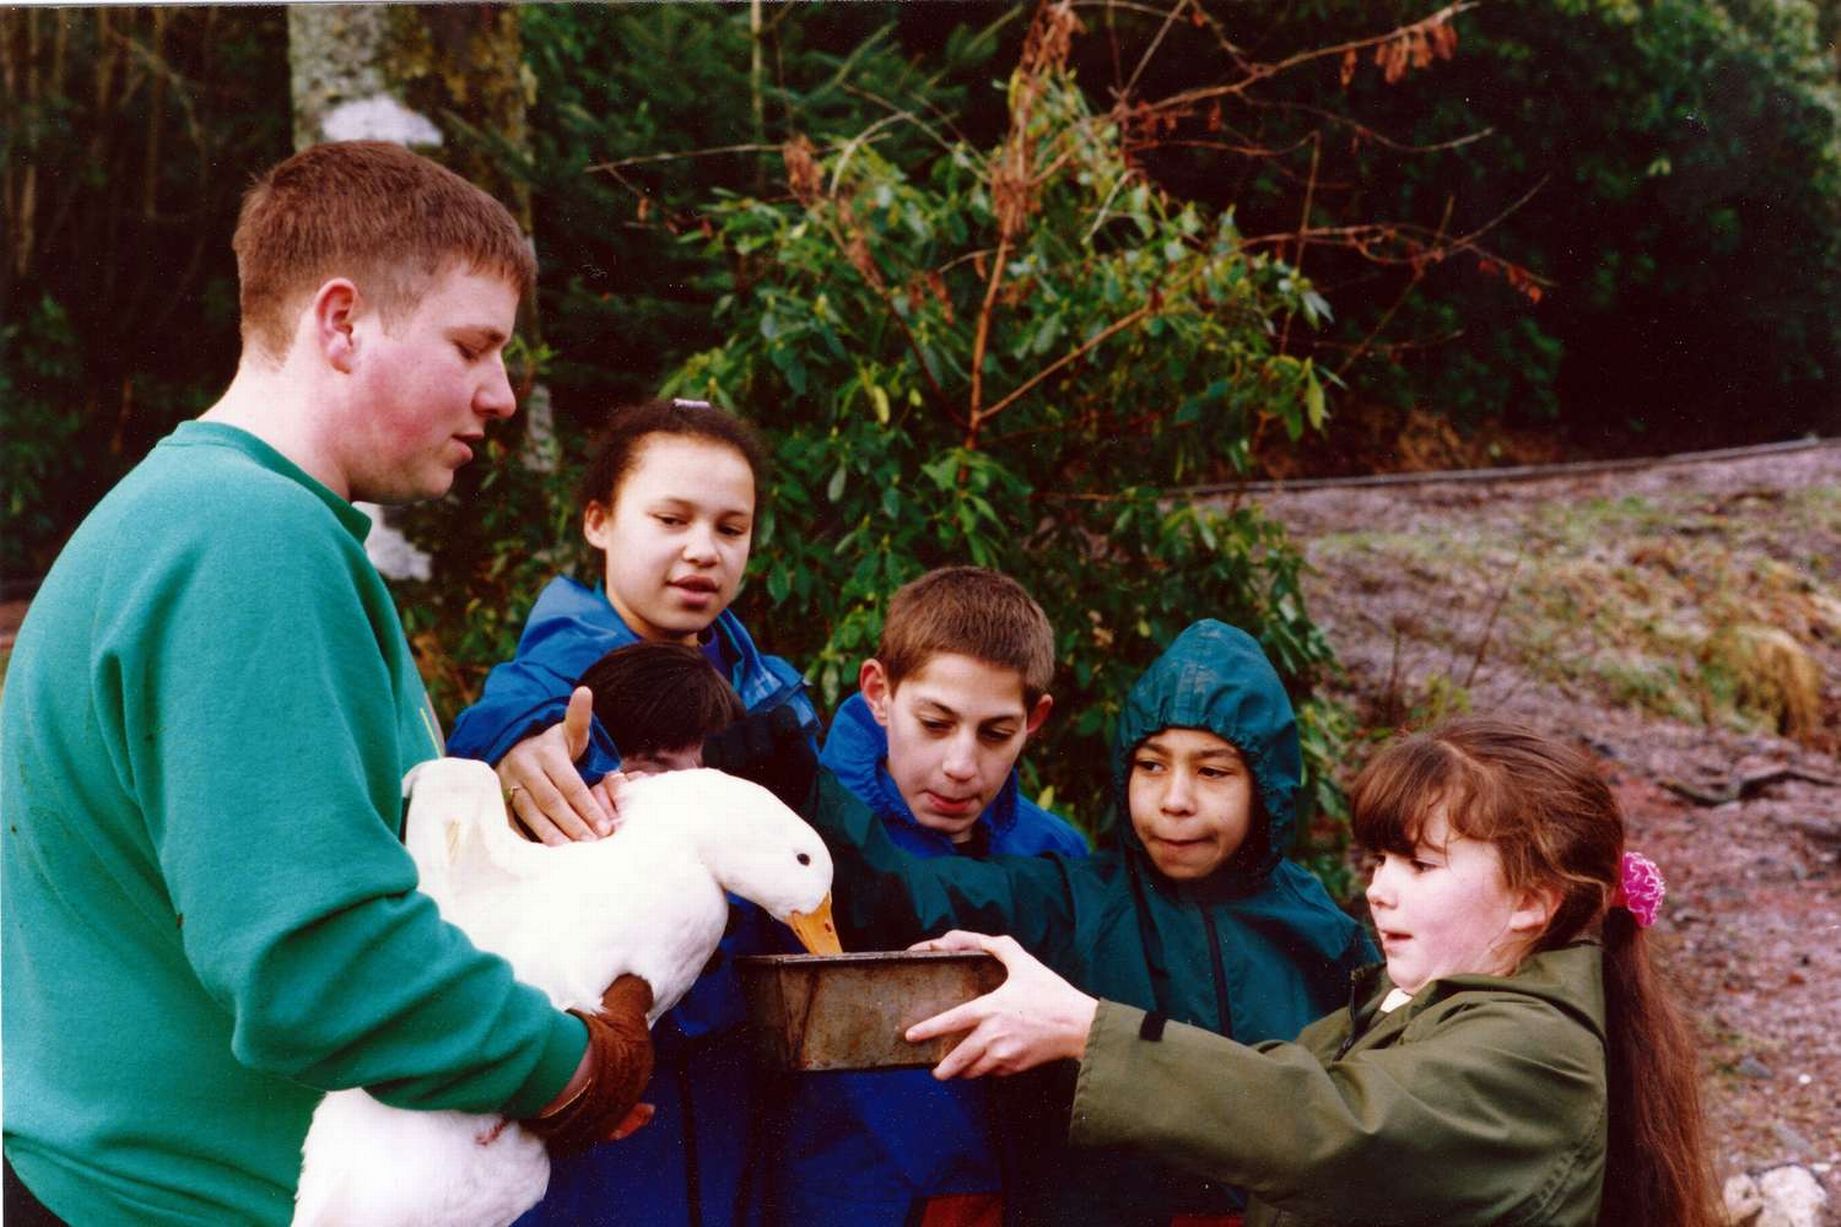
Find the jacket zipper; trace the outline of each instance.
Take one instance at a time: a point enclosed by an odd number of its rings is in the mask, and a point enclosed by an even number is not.
[[[1219,1032],[1224,1036],[1232,1038],[1230,1006],[1220,941],[1213,915],[1204,905],[1201,909],[1209,942],[1219,1021]]]

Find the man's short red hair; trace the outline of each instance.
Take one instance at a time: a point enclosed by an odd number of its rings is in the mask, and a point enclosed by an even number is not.
[[[435,279],[450,267],[499,275],[527,296],[535,281],[535,261],[528,241],[507,209],[484,191],[430,160],[389,142],[355,141],[315,145],[271,168],[245,196],[233,242],[239,271],[241,328],[244,345],[278,362],[288,352],[295,318],[308,297],[329,278],[348,277],[387,320],[412,309]]]

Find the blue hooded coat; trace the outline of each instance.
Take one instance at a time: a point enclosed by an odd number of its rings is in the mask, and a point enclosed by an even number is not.
[[[789,1080],[784,1110],[789,1127],[782,1135],[776,1200],[780,1221],[822,1227],[828,1224],[898,1227],[911,1220],[917,1203],[938,1195],[997,1192],[1001,1179],[985,1086],[971,1082],[940,1083],[926,1069],[804,1076]],[[887,768],[888,737],[860,694],[840,706],[828,734],[820,761],[879,818],[894,844],[915,857],[932,858],[967,854],[1033,856],[1047,851],[1078,858],[1087,854],[1086,839],[1071,825],[1022,797],[1015,771],[977,821],[973,843],[960,845],[917,822]]]
[[[733,964],[736,956],[785,951],[780,927],[756,907],[731,897],[731,920],[709,969],[652,1029],[656,1070],[642,1098],[657,1108],[652,1122],[628,1138],[555,1163],[546,1199],[520,1220],[520,1224],[642,1223],[666,1227],[756,1222],[760,1219],[766,1171],[761,1078],[743,1030],[745,1006]],[[600,590],[559,575],[539,595],[513,659],[492,669],[479,701],[461,713],[447,742],[447,753],[495,763],[520,740],[561,720],[576,679],[609,651],[638,641]],[[814,744],[820,723],[800,675],[786,660],[760,653],[739,620],[726,610],[713,623],[737,693],[750,712],[790,705]],[[579,770],[591,782],[619,766],[619,751],[597,719]]]
[[[1009,935],[1082,990],[1251,1043],[1291,1039],[1307,1023],[1346,1002],[1352,973],[1378,956],[1361,927],[1333,904],[1314,876],[1282,858],[1292,841],[1301,759],[1293,708],[1257,641],[1235,628],[1209,619],[1189,627],[1134,686],[1121,715],[1114,754],[1115,817],[1107,844],[1089,860],[1067,857],[920,860],[903,852],[866,810],[822,773],[812,819],[833,851],[839,925],[847,948],[895,948],[954,927]],[[1167,1223],[1173,1214],[1228,1214],[1239,1204],[1238,1192],[1137,1156],[1104,1150],[1069,1153],[1066,1140],[1075,1064],[1064,1062],[995,1084],[1007,1155],[1006,1208],[1012,1222]],[[1149,735],[1173,726],[1213,732],[1238,748],[1249,766],[1265,822],[1221,868],[1198,882],[1176,882],[1157,872],[1129,820],[1125,788],[1131,752]]]

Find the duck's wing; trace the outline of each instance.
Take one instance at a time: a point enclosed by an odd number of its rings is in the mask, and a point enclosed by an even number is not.
[[[467,901],[529,875],[533,867],[527,853],[539,850],[519,839],[512,831],[496,774],[486,763],[460,758],[441,758],[419,764],[405,776],[403,787],[409,803],[405,820],[405,846],[417,866],[421,890],[435,900],[445,918],[464,927]]]

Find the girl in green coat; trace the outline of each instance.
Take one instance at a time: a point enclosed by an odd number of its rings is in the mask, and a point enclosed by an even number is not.
[[[1354,785],[1355,834],[1375,859],[1368,897],[1387,963],[1359,981],[1351,1006],[1308,1027],[1295,1043],[1244,1045],[1079,992],[1006,939],[959,932],[931,945],[991,951],[1010,967],[1000,990],[912,1027],[910,1040],[969,1032],[935,1070],[938,1077],[1015,1072],[1058,1057],[1080,1061],[1070,1137],[1076,1145],[1126,1150],[1246,1187],[1254,1196],[1248,1224],[1713,1224],[1721,1220],[1704,1148],[1692,1045],[1679,1014],[1653,983],[1644,933],[1662,898],[1655,865],[1624,850],[1624,826],[1615,798],[1583,754],[1512,724],[1472,718],[1397,742],[1378,755]]]
[[[1293,1038],[1306,1023],[1346,1001],[1351,974],[1376,956],[1360,926],[1336,907],[1313,876],[1283,857],[1292,839],[1302,754],[1287,692],[1255,639],[1235,628],[1207,619],[1190,626],[1134,685],[1121,716],[1113,768],[1121,819],[1091,859],[1058,856],[918,859],[898,850],[879,823],[827,776],[808,815],[833,850],[839,930],[852,949],[889,949],[957,928],[1006,933],[1085,990],[1243,1043]],[[1066,1138],[1074,1068],[1066,1063],[1003,1089],[998,1108],[1004,1146],[1007,1219],[1042,1223],[1167,1224],[1173,1216],[1218,1217],[1237,1213],[1242,1201],[1233,1184],[1121,1151],[1069,1155]]]

